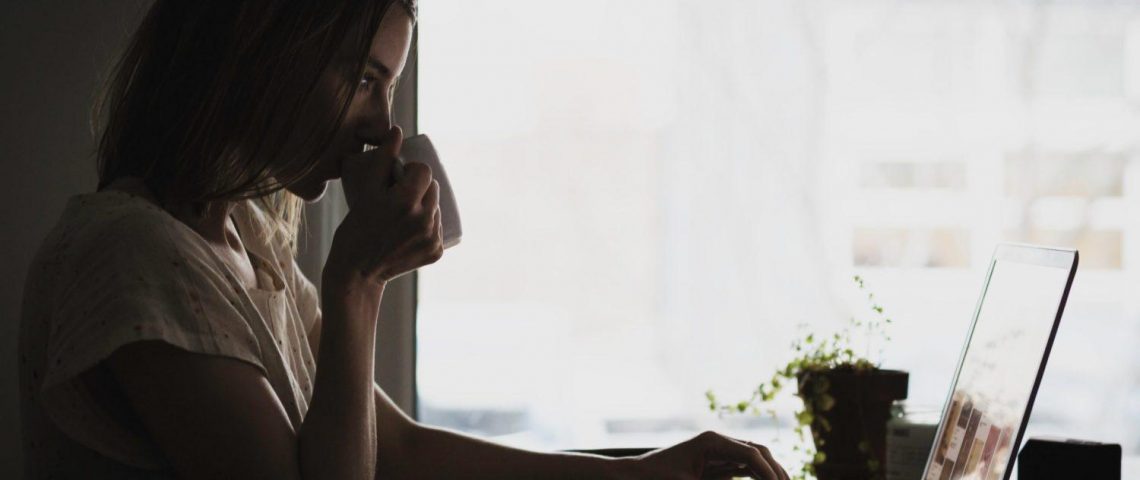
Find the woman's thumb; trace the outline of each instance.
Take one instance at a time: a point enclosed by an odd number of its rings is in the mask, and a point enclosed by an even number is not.
[[[403,134],[402,128],[397,125],[392,127],[386,134],[383,140],[379,145],[386,153],[394,157],[400,154],[404,137]]]

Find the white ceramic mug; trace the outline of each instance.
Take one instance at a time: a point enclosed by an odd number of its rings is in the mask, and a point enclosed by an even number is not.
[[[432,178],[439,182],[440,194],[439,204],[441,215],[443,248],[447,249],[459,243],[462,235],[461,222],[454,193],[444,168],[440,161],[438,154],[428,136],[421,134],[404,139],[400,154],[401,162],[420,162],[429,166],[432,172]]]

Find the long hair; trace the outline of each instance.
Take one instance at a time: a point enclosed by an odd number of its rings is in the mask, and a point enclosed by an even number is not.
[[[303,201],[283,188],[310,172],[340,126],[359,82],[372,38],[391,5],[400,5],[415,19],[415,0],[155,0],[130,42],[96,108],[95,118],[102,126],[96,157],[100,190],[122,176],[140,177],[161,202],[202,208],[210,202],[258,198],[294,249]],[[301,116],[309,114],[308,106],[329,101],[318,85],[328,68],[345,68],[344,81],[336,90],[335,109],[325,118],[318,118],[317,128],[298,132]]]

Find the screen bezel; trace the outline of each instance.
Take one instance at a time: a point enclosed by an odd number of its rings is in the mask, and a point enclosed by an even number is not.
[[[1056,268],[1068,268],[1069,272],[1057,310],[1017,433],[1013,439],[1010,458],[1006,462],[1003,480],[1009,480],[1017,457],[1017,450],[1020,446],[1053,344],[1075,275],[1080,256],[1076,250],[1017,244],[1000,244],[996,248],[990,262],[983,286],[982,293],[976,305],[968,334],[964,343],[947,397],[922,476],[924,480],[930,469],[940,440],[946,427],[946,423],[954,392],[957,387],[962,368],[984,303],[996,264],[1000,260]]]

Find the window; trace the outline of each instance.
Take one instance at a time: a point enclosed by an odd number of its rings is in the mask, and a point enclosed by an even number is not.
[[[896,321],[883,365],[911,371],[910,406],[938,411],[945,397],[993,247],[1001,241],[1036,242],[1081,248],[1082,264],[1034,412],[1032,431],[1120,442],[1130,454],[1140,454],[1140,360],[1131,344],[1140,330],[1140,238],[1137,146],[1140,139],[1140,7],[1120,2],[910,2],[899,0],[710,3],[688,0],[643,0],[567,2],[432,0],[421,6],[419,125],[436,141],[457,192],[465,228],[464,241],[419,275],[418,358],[420,419],[527,447],[548,449],[663,445],[712,427],[767,442],[779,428],[763,418],[718,419],[707,411],[702,393],[711,388],[724,397],[743,396],[789,355],[789,342],[805,330],[832,331],[864,311],[849,278],[860,273]]]

